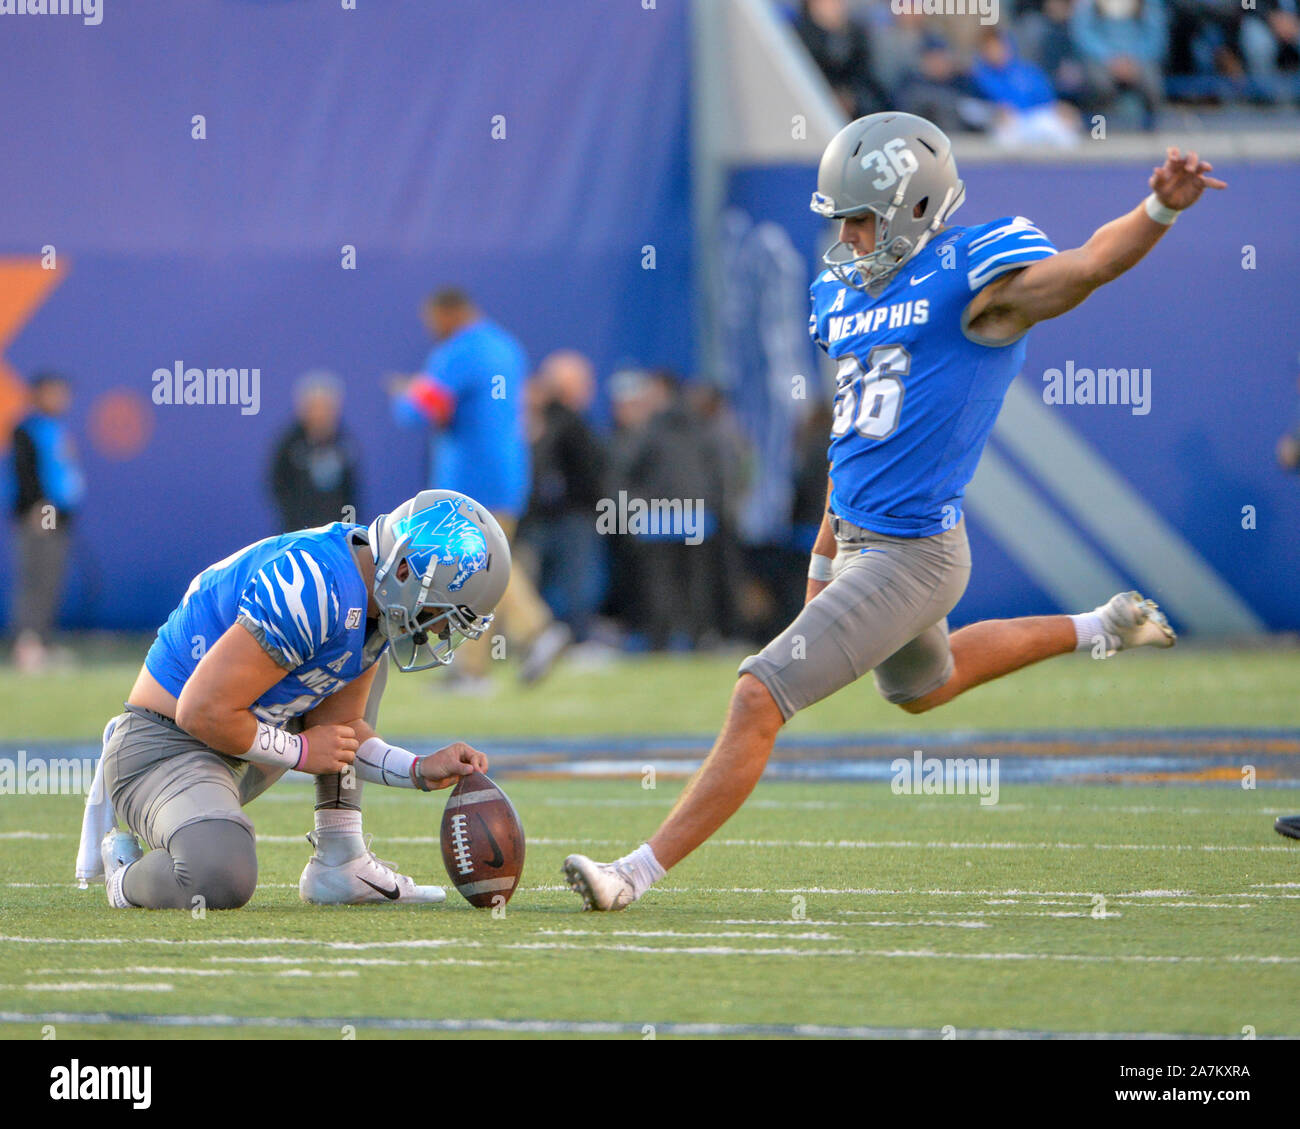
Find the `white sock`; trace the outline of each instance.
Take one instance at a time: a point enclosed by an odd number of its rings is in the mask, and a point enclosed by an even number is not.
[[[130,864],[117,869],[108,881],[107,887],[108,901],[113,908],[129,908],[133,905],[126,897],[123,891],[124,875]]]
[[[1076,634],[1076,651],[1092,651],[1099,636],[1105,640],[1105,650],[1110,651],[1118,649],[1120,642],[1119,637],[1105,632],[1099,612],[1094,611],[1069,616],[1074,625]]]
[[[637,899],[656,882],[663,878],[666,872],[659,863],[648,842],[629,854],[617,860],[614,864],[624,869],[630,876]]]
[[[317,809],[315,815],[316,855],[327,865],[338,865],[359,857],[365,850],[362,834],[362,823],[361,812],[353,809]]]

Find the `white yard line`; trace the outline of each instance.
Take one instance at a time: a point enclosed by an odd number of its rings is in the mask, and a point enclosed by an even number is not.
[[[1276,852],[1295,850],[1291,847],[1250,844],[1154,844],[979,841],[845,840],[724,839],[705,842],[704,847],[736,847],[772,849],[837,850],[915,849],[938,850],[1086,850]],[[531,837],[527,840],[530,846],[552,846],[569,847],[626,845],[627,840]],[[382,838],[381,845],[438,845],[442,840],[433,836],[389,836]],[[258,835],[257,842],[277,845],[302,843],[303,837]]]
[[[92,991],[97,993],[105,991],[128,992],[169,992],[174,990],[174,985],[166,983],[122,984],[82,981],[78,982],[31,983],[21,985],[0,985],[0,991],[24,991],[28,992],[43,991]]]
[[[116,1026],[129,1023],[150,1027],[309,1029],[338,1030],[345,1024],[364,1030],[427,1032],[492,1032],[504,1034],[576,1034],[645,1036],[650,1026],[657,1037],[764,1036],[829,1039],[939,1039],[943,1033],[940,1029],[873,1026],[840,1026],[817,1024],[735,1024],[672,1022],[653,1023],[568,1020],[513,1019],[453,1019],[368,1017],[345,1019],[326,1017],[255,1017],[208,1014],[121,1015],[98,1012],[27,1013],[0,1010],[0,1022],[12,1024],[79,1024],[91,1026]],[[1109,1039],[1132,1040],[1237,1039],[1219,1034],[1139,1033],[962,1028],[955,1032],[960,1039],[1000,1040]]]

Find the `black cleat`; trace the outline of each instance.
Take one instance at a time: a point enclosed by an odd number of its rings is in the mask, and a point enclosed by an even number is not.
[[[1300,815],[1277,817],[1274,826],[1275,831],[1284,836],[1295,839],[1300,839]]]

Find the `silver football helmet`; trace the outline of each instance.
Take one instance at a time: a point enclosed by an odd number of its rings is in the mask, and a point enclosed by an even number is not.
[[[450,664],[457,647],[466,640],[480,637],[493,620],[492,612],[504,593],[511,570],[511,553],[503,530],[488,511],[463,494],[446,490],[425,490],[390,513],[377,517],[369,528],[369,542],[375,565],[373,595],[380,608],[379,626],[391,647],[394,661],[401,671],[412,672]]]
[[[841,239],[825,254],[823,261],[841,282],[861,291],[883,282],[925,246],[964,201],[964,184],[958,176],[950,139],[932,123],[916,115],[882,111],[856,120],[840,131],[827,146],[819,166],[817,191],[812,195],[811,210],[830,219],[856,218],[870,212],[875,214],[875,249],[860,255]]]

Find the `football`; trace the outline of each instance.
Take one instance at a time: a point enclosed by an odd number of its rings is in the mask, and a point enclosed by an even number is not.
[[[440,840],[444,865],[453,885],[474,907],[487,908],[508,901],[517,887],[525,860],[525,839],[523,827],[510,800],[494,782],[480,771],[460,778],[449,798],[442,819]]]

